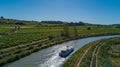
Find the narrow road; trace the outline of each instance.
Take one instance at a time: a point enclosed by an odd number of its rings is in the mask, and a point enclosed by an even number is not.
[[[33,43],[23,44],[19,45],[6,48],[0,50],[0,58],[2,58],[6,56],[11,54],[11,52],[14,53],[18,51],[21,51],[21,49],[26,49],[26,50],[30,48],[28,47],[36,47],[40,45],[42,44],[40,43],[46,43],[50,40],[48,38],[46,39],[35,41],[31,42]],[[56,38],[52,41],[56,40],[59,40],[61,38]],[[65,37],[60,37],[63,39]],[[51,44],[52,44],[52,43],[51,42]],[[17,49],[17,50],[16,51],[16,49]]]
[[[31,43],[27,44],[23,44],[15,46],[10,47],[0,50],[0,53],[2,51],[6,51],[17,48],[18,47],[25,47],[26,46],[35,44],[47,41],[49,39],[43,39],[45,40],[41,40],[35,41]]]
[[[95,62],[95,67],[98,67],[98,57],[99,51],[101,47],[103,44],[101,44],[98,48],[97,52],[96,53],[96,62],[95,60],[96,64]]]
[[[87,50],[82,50],[84,51],[83,55],[81,52],[78,58],[76,60],[71,66],[72,67],[79,67],[80,64],[82,60],[88,51],[91,47],[91,46],[86,49]]]
[[[100,45],[97,51],[96,56],[96,62],[95,67],[98,67],[98,55],[100,48],[102,45]]]
[[[17,51],[19,47],[19,49],[22,48],[22,49],[32,45],[33,46],[35,46],[37,43],[39,46],[40,43],[45,42],[49,39],[43,39],[45,40],[40,40],[32,42],[33,43],[26,44],[22,44],[17,46],[13,46],[8,48],[3,48],[5,49],[0,50],[0,58],[1,58],[10,54],[12,53],[10,52],[14,52],[17,48]]]
[[[90,63],[90,67],[93,67],[93,61],[96,54],[97,48],[98,50],[99,45],[97,45],[92,53],[92,58]]]
[[[90,63],[90,67],[93,67],[93,64],[95,64],[95,67],[98,67],[98,64],[97,63],[98,63],[98,53],[99,53],[99,50],[102,44],[100,44],[101,42],[98,43],[98,45],[95,48],[92,54],[92,58]],[[95,60],[94,60],[95,59]],[[94,61],[95,61],[95,62]],[[94,62],[94,63],[93,63]]]
[[[80,67],[79,66],[82,60],[88,51],[91,47],[91,45],[85,52],[79,60],[79,62],[78,62],[76,67]]]

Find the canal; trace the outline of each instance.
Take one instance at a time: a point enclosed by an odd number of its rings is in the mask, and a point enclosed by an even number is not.
[[[61,44],[56,45],[45,49],[43,49],[37,52],[33,53],[32,54],[21,59],[12,63],[6,65],[3,67],[60,67],[63,62],[64,64],[64,62],[68,57],[67,58],[63,58],[59,57],[59,53],[63,48],[67,46],[71,46],[74,47],[75,51],[73,53],[77,50],[79,49],[84,45],[90,42],[106,38],[118,37],[120,35],[114,35],[112,36],[106,36],[92,37],[80,39],[71,41],[65,42]]]

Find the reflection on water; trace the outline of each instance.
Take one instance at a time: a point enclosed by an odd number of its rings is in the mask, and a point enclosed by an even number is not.
[[[56,49],[57,48],[57,50],[53,50],[52,53],[48,54],[50,53],[47,54],[49,58],[47,58],[45,62],[42,63],[44,64],[39,64],[39,67],[59,67],[58,63],[59,64],[60,64],[66,59],[59,57],[59,54],[58,53],[60,52],[61,48],[57,47],[55,48],[52,49]]]
[[[98,37],[93,37],[87,38],[76,40],[71,41],[67,42],[57,45],[44,49],[39,51],[35,53],[33,53],[30,55],[19,60],[12,63],[8,64],[5,66],[3,67],[60,67],[61,65],[68,57],[66,59],[64,58],[59,57],[59,53],[63,48],[64,47],[69,46],[73,46],[75,50],[73,53],[84,45],[90,42],[101,39],[105,38],[116,37],[114,36],[102,36]]]
[[[73,46],[74,41],[70,41],[70,42],[65,43],[61,45],[58,45],[52,48],[51,49],[51,53],[45,54],[50,57],[45,59],[47,60],[41,64],[39,64],[39,67],[60,67],[60,65],[64,62],[66,58],[62,58],[59,56],[59,52],[64,49],[66,49],[66,46],[70,45],[68,46]]]

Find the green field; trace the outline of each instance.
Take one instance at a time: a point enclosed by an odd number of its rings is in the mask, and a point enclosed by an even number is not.
[[[112,51],[110,59],[114,67],[119,67],[120,65],[120,44],[115,44],[117,45],[112,45],[111,48],[111,53]]]
[[[110,58],[112,63],[113,63],[113,66],[115,67],[119,67],[120,65],[120,58]]]
[[[28,21],[21,21],[25,23],[21,25],[15,24],[19,21],[17,20],[13,21],[11,20],[10,19],[8,24],[8,20],[5,20],[3,21],[7,23],[1,23],[0,26],[0,34],[4,36],[0,37],[0,66],[4,65],[4,64],[12,62],[21,58],[28,55],[41,49],[43,49],[50,46],[67,41],[79,38],[89,37],[94,36],[109,35],[113,35],[120,34],[120,29],[115,27],[116,26],[104,26],[90,25],[86,25],[80,26],[82,25],[76,26],[64,26],[64,24],[43,24],[45,23],[39,24],[38,22]],[[67,32],[69,36],[65,36],[65,31],[64,27],[68,27]],[[75,31],[76,33],[78,35],[75,35]],[[20,27],[19,29],[17,28]],[[76,32],[75,30],[76,27]],[[21,24],[20,22],[19,24]],[[15,23],[12,23],[13,22]]]
[[[20,30],[16,31],[17,32],[12,35],[10,35],[3,37],[1,37],[0,40],[1,44],[0,42],[0,46],[1,50],[3,48],[5,48],[18,45],[32,42],[33,41],[39,40],[41,39],[45,39],[49,37],[47,36],[51,36],[50,35],[54,37],[60,37],[63,32],[63,27],[60,26],[54,27],[51,26],[45,27],[38,26],[40,27],[25,25],[27,26],[22,26]],[[118,28],[112,27],[105,27],[89,26],[77,26],[77,29],[79,37],[85,37],[92,36],[103,35],[118,34],[120,33]],[[7,25],[4,29],[4,27],[0,28],[1,32],[2,33],[8,31],[10,31],[11,27],[7,28],[6,29]],[[70,37],[74,37],[73,28],[72,26],[68,27],[70,28],[69,33],[70,33]],[[91,27],[91,30],[87,30],[88,27]]]
[[[1,35],[6,33],[12,29],[8,28],[0,28],[0,33]]]

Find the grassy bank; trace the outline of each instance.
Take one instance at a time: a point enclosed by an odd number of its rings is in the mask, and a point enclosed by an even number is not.
[[[0,61],[0,65],[2,66],[8,63],[10,63],[17,60],[21,58],[29,55],[34,52],[38,51],[45,48],[55,45],[68,41],[78,39],[80,38],[70,38],[60,37],[62,38],[57,38],[50,40],[46,39],[44,42],[44,40],[40,42],[36,42],[34,43],[21,46],[14,47],[11,49],[8,48],[8,50],[4,50],[2,51],[1,49],[0,53],[1,52],[0,58],[1,60]],[[69,60],[74,59],[77,59],[79,55],[79,52],[83,52],[80,54],[84,53],[84,49],[85,50],[91,46],[92,45],[87,45],[83,46],[83,48],[81,50],[77,51],[78,55],[74,55],[76,56],[70,58]],[[67,65],[67,67],[70,63],[70,66],[72,62],[75,62],[75,60],[74,61],[68,62],[67,63],[65,66]]]
[[[82,57],[82,55],[85,51],[86,49],[90,47],[90,45],[86,45],[84,46],[73,54],[68,60],[67,58],[67,61],[61,66],[64,67],[73,67],[74,63],[75,62],[77,62],[75,61],[79,58],[77,57]]]
[[[93,50],[95,48],[96,44],[98,44],[99,41],[96,42],[96,41],[90,43],[85,45],[78,50],[69,59],[67,59],[67,61],[62,65],[62,67],[67,67],[68,66],[68,67],[75,67],[72,65],[75,64],[76,61],[77,61],[78,58],[81,58],[81,57],[85,52],[86,49],[88,49],[90,46],[91,48],[88,50],[87,54],[89,55],[90,58],[92,55],[90,53],[93,52]],[[86,62],[84,62],[83,61],[81,63],[83,63],[83,64],[81,64],[81,67],[90,67],[88,65],[90,65],[90,62],[89,62],[90,59],[86,58],[85,59],[87,59],[87,61]],[[88,57],[86,54],[85,56],[87,56]],[[91,46],[92,46],[92,47]],[[83,58],[84,59],[84,58]]]
[[[79,58],[77,57],[81,57],[78,55],[82,54],[83,54],[83,53],[85,50],[85,47],[90,46],[91,46],[91,47],[87,53],[84,57],[79,65],[79,67],[91,67],[89,66],[93,67],[97,67],[95,66],[102,67],[118,67],[120,66],[119,63],[120,54],[119,49],[120,47],[118,47],[120,43],[120,38],[115,37],[117,38],[104,39],[89,43],[90,44],[87,44],[83,47],[74,53],[63,65],[63,67],[68,67],[66,66],[70,67],[74,67],[70,64],[73,64],[77,61],[75,60]],[[98,46],[97,50],[96,48],[96,51],[95,48]],[[84,50],[83,52],[80,51],[83,50]],[[94,54],[94,49],[95,51],[95,52]]]

